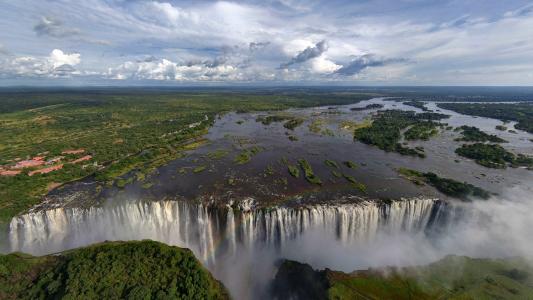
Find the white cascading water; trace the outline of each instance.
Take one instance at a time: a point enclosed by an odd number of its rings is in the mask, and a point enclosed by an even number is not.
[[[191,248],[205,263],[214,263],[218,255],[236,253],[237,248],[243,246],[249,248],[260,246],[271,247],[279,247],[289,240],[294,239],[311,228],[320,228],[335,235],[340,242],[345,243],[370,239],[381,229],[391,233],[403,231],[416,233],[424,231],[439,218],[440,212],[445,203],[436,199],[414,199],[394,201],[389,204],[367,201],[355,204],[319,205],[295,208],[281,207],[245,211],[212,208],[201,204],[193,204],[181,201],[156,201],[152,202],[134,201],[112,207],[95,207],[87,209],[75,208],[58,208],[28,213],[11,219],[9,235],[11,250],[40,255],[64,250],[106,240],[128,240],[151,239],[174,245]]]

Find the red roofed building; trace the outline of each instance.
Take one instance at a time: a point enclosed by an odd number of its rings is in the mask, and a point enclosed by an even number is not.
[[[86,161],[92,159],[92,156],[91,155],[88,155],[84,156],[73,161],[71,163],[75,164],[81,162]]]
[[[62,169],[63,165],[64,164],[61,164],[57,165],[32,171],[27,174],[30,176],[32,176],[36,174],[44,174],[61,169]]]
[[[11,169],[21,169],[30,167],[34,167],[39,166],[44,164],[46,162],[43,160],[35,160],[31,159],[33,160],[25,160],[17,162],[17,164]]]
[[[22,172],[19,170],[8,170],[0,169],[0,176],[14,176],[19,174]]]
[[[85,149],[71,149],[73,150],[68,150],[62,151],[62,154],[80,154],[85,152]]]

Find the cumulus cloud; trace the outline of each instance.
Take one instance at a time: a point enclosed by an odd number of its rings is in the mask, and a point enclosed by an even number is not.
[[[60,38],[76,35],[80,34],[80,30],[75,28],[71,28],[65,27],[61,21],[52,17],[42,17],[39,23],[36,24],[33,29],[36,34],[40,36],[44,35],[53,37]]]
[[[398,58],[392,59],[381,59],[372,54],[365,54],[354,59],[336,70],[336,74],[348,76],[357,74],[369,67],[375,67],[384,66],[389,64],[405,62],[407,60]]]
[[[115,68],[110,68],[107,73],[108,78],[119,79],[164,80],[187,81],[206,81],[210,80],[217,81],[238,80],[243,79],[237,67],[232,65],[225,65],[221,60],[215,60],[207,62],[190,62],[183,64],[166,59],[152,59],[148,61],[128,61]]]
[[[78,53],[74,53],[68,54],[59,49],[54,49],[48,57],[19,56],[3,61],[0,70],[0,74],[4,77],[18,77],[22,76],[29,77],[67,77],[80,74],[80,72],[73,67],[77,65],[81,62],[81,55]]]
[[[67,54],[62,51],[63,50],[58,49],[54,49],[51,53],[49,57],[49,60],[52,64],[54,68],[56,68],[63,65],[69,65],[73,66],[79,64],[81,60],[80,57],[81,55],[78,53]]]
[[[327,58],[323,55],[320,56],[315,58],[311,60],[311,64],[312,70],[315,73],[323,73],[327,74],[332,73],[336,71],[342,67],[342,66],[335,63]]]
[[[328,46],[325,40],[323,40],[311,47],[308,47],[301,52],[299,53],[295,56],[289,61],[280,65],[280,68],[283,69],[288,67],[291,65],[301,63],[317,57],[319,56],[326,51],[327,51],[328,47]]]

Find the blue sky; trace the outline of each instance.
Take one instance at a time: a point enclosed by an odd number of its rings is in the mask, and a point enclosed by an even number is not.
[[[95,84],[118,85],[158,84],[329,84],[368,85],[533,85],[533,2],[513,0],[376,0],[330,1],[300,0],[200,1],[87,0],[81,1],[53,0],[0,0],[0,85],[76,85]]]

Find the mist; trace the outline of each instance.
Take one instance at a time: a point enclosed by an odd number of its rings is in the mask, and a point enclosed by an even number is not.
[[[514,188],[501,195],[485,201],[481,200],[466,203],[460,202],[454,204],[455,210],[461,212],[460,219],[455,223],[447,224],[443,230],[435,234],[425,232],[415,233],[389,233],[384,230],[370,240],[351,243],[343,243],[322,228],[315,228],[306,232],[301,236],[287,243],[280,249],[241,249],[241,253],[235,257],[221,258],[222,263],[214,268],[215,275],[223,281],[236,299],[247,299],[268,298],[268,285],[275,275],[277,262],[281,259],[289,259],[309,264],[316,269],[328,268],[346,272],[362,269],[392,266],[412,266],[429,264],[449,255],[462,255],[477,258],[502,258],[520,256],[533,262],[533,219],[530,214],[533,210],[533,200],[530,191],[522,188]]]
[[[309,231],[299,239],[292,242],[287,247],[283,253],[285,257],[306,262],[317,268],[328,267],[334,269],[346,271],[352,271],[359,268],[393,265],[400,266],[425,264],[437,260],[449,254],[492,258],[518,256],[533,259],[533,219],[530,214],[533,210],[533,201],[531,191],[519,188],[506,191],[504,195],[492,198],[486,201],[478,200],[468,203],[454,203],[453,205],[461,208],[462,216],[454,223],[447,224],[443,231],[433,236],[423,233],[416,234],[402,233],[389,234],[381,231],[373,240],[364,243],[342,244],[319,230]]]

